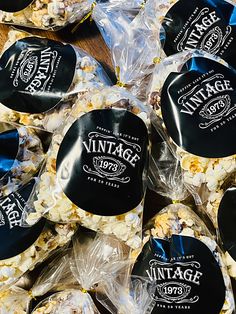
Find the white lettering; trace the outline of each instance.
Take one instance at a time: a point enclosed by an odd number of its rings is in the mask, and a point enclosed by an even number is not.
[[[201,38],[211,26],[220,20],[220,18],[216,16],[216,12],[214,11],[212,12],[206,16],[204,16],[200,22],[192,26],[194,28],[193,29],[190,33],[186,42],[185,49],[190,49],[197,48],[199,45],[199,41]]]
[[[230,80],[217,80],[213,83],[206,83],[204,87],[203,87],[193,95],[190,95],[190,96],[186,98],[185,102],[180,102],[178,103],[182,103],[182,107],[181,112],[186,114],[193,115],[196,110],[200,105],[205,104],[205,101],[212,97],[213,96],[225,91],[232,91],[233,89],[230,84]]]
[[[123,143],[118,143],[110,141],[89,139],[86,143],[86,141],[81,142],[86,150],[87,153],[102,153],[100,152],[107,154],[120,157],[121,158],[128,162],[132,167],[135,167],[136,163],[141,159],[139,155],[131,149],[129,148],[125,148],[125,147]]]
[[[9,222],[10,226],[10,229],[14,227],[15,226],[20,226],[21,224],[21,215],[16,209],[16,204],[14,203],[12,203],[12,201],[10,197],[9,197],[4,200],[4,201],[0,203],[0,205],[5,212],[8,217]]]

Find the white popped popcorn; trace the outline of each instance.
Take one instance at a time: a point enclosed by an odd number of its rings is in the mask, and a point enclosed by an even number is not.
[[[229,274],[231,277],[235,278],[236,276],[236,263],[235,261],[227,251],[224,256],[224,261],[228,268]]]
[[[181,166],[184,171],[184,178],[187,184],[191,185],[197,188],[203,184],[207,184],[206,185],[208,189],[211,194],[218,192],[225,179],[232,173],[236,170],[236,155],[231,156],[223,158],[204,158],[193,155],[186,152],[182,150],[178,149],[178,153],[180,157]],[[211,216],[211,213],[209,213],[212,220],[214,221],[214,215]]]

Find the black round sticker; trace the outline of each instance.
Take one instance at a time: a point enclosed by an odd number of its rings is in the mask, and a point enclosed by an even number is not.
[[[236,65],[236,60],[235,55],[236,51],[234,42],[236,38],[236,11],[234,5],[222,0],[196,0],[192,1],[186,0],[179,0],[170,8],[163,21],[162,25],[165,31],[165,39],[163,48],[166,54],[169,55],[185,50],[196,49],[201,49],[209,53],[217,55],[221,57],[235,67]]]
[[[205,244],[195,238],[184,236],[173,235],[169,241],[161,239],[152,238],[145,245],[134,266],[133,273],[135,275],[147,277],[151,282],[155,281],[156,286],[156,293],[152,296],[156,303],[152,313],[174,314],[185,313],[197,314],[202,313],[213,314],[220,313],[225,301],[225,286],[223,276],[219,266],[212,253]]]
[[[16,159],[19,147],[19,135],[18,130],[9,125],[5,123],[1,123],[0,128],[0,179],[4,177],[11,169]]]
[[[143,185],[143,175],[147,160],[148,148],[148,135],[145,123],[138,117],[126,110],[120,109],[105,109],[101,110],[94,110],[84,115],[74,122],[65,136],[60,147],[57,158],[57,176],[64,192],[72,202],[82,209],[94,214],[109,216],[122,214],[132,209],[140,203],[144,194]]]
[[[236,153],[236,142],[233,137],[236,132],[236,72],[217,62],[204,57],[194,57],[187,61],[182,69],[179,73],[171,73],[166,80],[163,87],[161,95],[161,108],[164,122],[170,136],[176,144],[188,152],[199,156],[213,158],[218,158],[232,155]]]
[[[34,37],[28,37],[23,39],[19,40],[4,52],[0,60],[0,102],[9,108],[19,112],[30,113],[40,113],[45,112],[55,107],[61,99],[65,96],[73,81],[76,64],[76,55],[72,46],[44,38]]]
[[[236,261],[236,227],[235,229],[236,223],[236,187],[230,187],[225,193],[221,201],[218,212],[218,226],[220,234],[224,249],[230,254],[232,258]]]
[[[4,198],[0,200],[0,235],[1,239],[0,254],[0,260],[7,259],[15,256],[23,252],[27,249],[37,240],[43,229],[46,221],[42,219],[37,223],[31,227],[23,227],[23,222],[22,224],[24,208],[29,197],[35,183],[34,179],[26,185],[17,191]]]
[[[16,12],[20,11],[24,9],[28,6],[33,2],[36,0],[1,0],[0,3],[0,10],[2,10],[8,12]]]

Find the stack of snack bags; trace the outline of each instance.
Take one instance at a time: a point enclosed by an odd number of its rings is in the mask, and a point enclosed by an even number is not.
[[[235,6],[233,2],[221,0],[199,0],[194,4],[185,0],[173,1],[161,0],[142,2],[135,0],[113,0],[97,3],[90,1],[21,1],[4,1],[0,6],[0,20],[4,23],[55,30],[92,15],[110,50],[118,83],[113,86],[100,64],[85,52],[71,45],[32,35],[22,31],[12,30],[0,56],[0,131],[1,151],[0,231],[4,240],[0,252],[0,313],[100,313],[93,300],[95,290],[97,300],[113,314],[176,313],[185,311],[190,313],[231,314],[234,310],[234,299],[229,275],[236,278],[236,239],[234,228],[235,187],[236,149],[232,136],[235,132],[235,71],[234,66]],[[148,180],[150,188],[174,203],[164,208],[142,229],[145,197]],[[29,291],[18,287],[17,280],[60,248],[64,251],[43,270]],[[76,233],[78,224],[98,232],[97,236],[84,243],[80,242],[81,232]],[[216,229],[210,231],[196,211],[207,214]],[[164,141],[155,145],[151,140],[151,128],[152,124]],[[194,212],[186,203],[190,192],[197,205]],[[45,145],[45,136],[50,145]]]

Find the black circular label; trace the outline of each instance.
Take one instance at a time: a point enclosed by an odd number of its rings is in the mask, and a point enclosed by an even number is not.
[[[28,6],[33,2],[36,0],[1,0],[0,3],[0,10],[2,10],[8,12],[16,12],[20,11],[24,9]]]
[[[23,214],[26,203],[29,197],[35,183],[35,180],[31,180],[28,184],[24,186],[16,192],[12,193],[8,196],[0,200],[0,235],[1,239],[0,254],[0,260],[7,259],[15,256],[21,253],[27,249],[37,240],[43,229],[46,221],[42,219],[37,223],[31,227],[23,227]]]
[[[236,187],[230,187],[225,193],[221,201],[218,212],[218,226],[222,243],[225,250],[230,254],[232,258],[236,261],[236,227],[235,229],[236,223]]]
[[[40,113],[45,112],[55,107],[61,99],[65,97],[67,92],[70,87],[73,80],[76,64],[76,55],[72,46],[44,38],[34,37],[28,37],[23,39],[19,40],[4,52],[0,60],[0,102],[9,108],[19,112],[30,113]]]
[[[1,123],[0,126],[0,179],[2,178],[11,170],[17,156],[19,148],[19,135],[18,130],[14,128],[10,125],[6,123]]]
[[[219,266],[212,253],[205,244],[194,238],[186,236],[173,235],[169,241],[161,239],[152,238],[145,245],[134,266],[133,273],[135,275],[147,277],[151,281],[156,283],[156,293],[152,296],[156,303],[152,313],[161,313],[165,314],[174,313],[186,313],[197,314],[202,313],[213,314],[220,313],[225,301],[225,286],[223,276]]]
[[[60,147],[57,158],[57,177],[62,187],[64,192],[71,201],[79,207],[93,214],[109,216],[122,214],[131,210],[140,203],[144,195],[143,176],[147,161],[148,149],[148,132],[145,124],[140,118],[126,110],[120,109],[104,109],[100,110],[94,110],[84,115],[74,122],[65,136]]]
[[[192,1],[186,0],[179,0],[170,8],[163,21],[162,25],[165,31],[165,39],[163,48],[166,54],[169,55],[185,50],[196,49],[201,49],[209,53],[217,55],[221,57],[235,67],[236,65],[236,60],[235,55],[236,51],[234,42],[236,38],[236,13],[234,5],[222,0],[196,0]]]
[[[204,57],[193,57],[186,62],[179,73],[170,73],[164,84],[161,95],[161,108],[164,122],[170,136],[176,144],[188,152],[199,156],[213,158],[218,158],[232,155],[236,153],[236,143],[233,136],[236,132],[236,72],[217,62]]]

